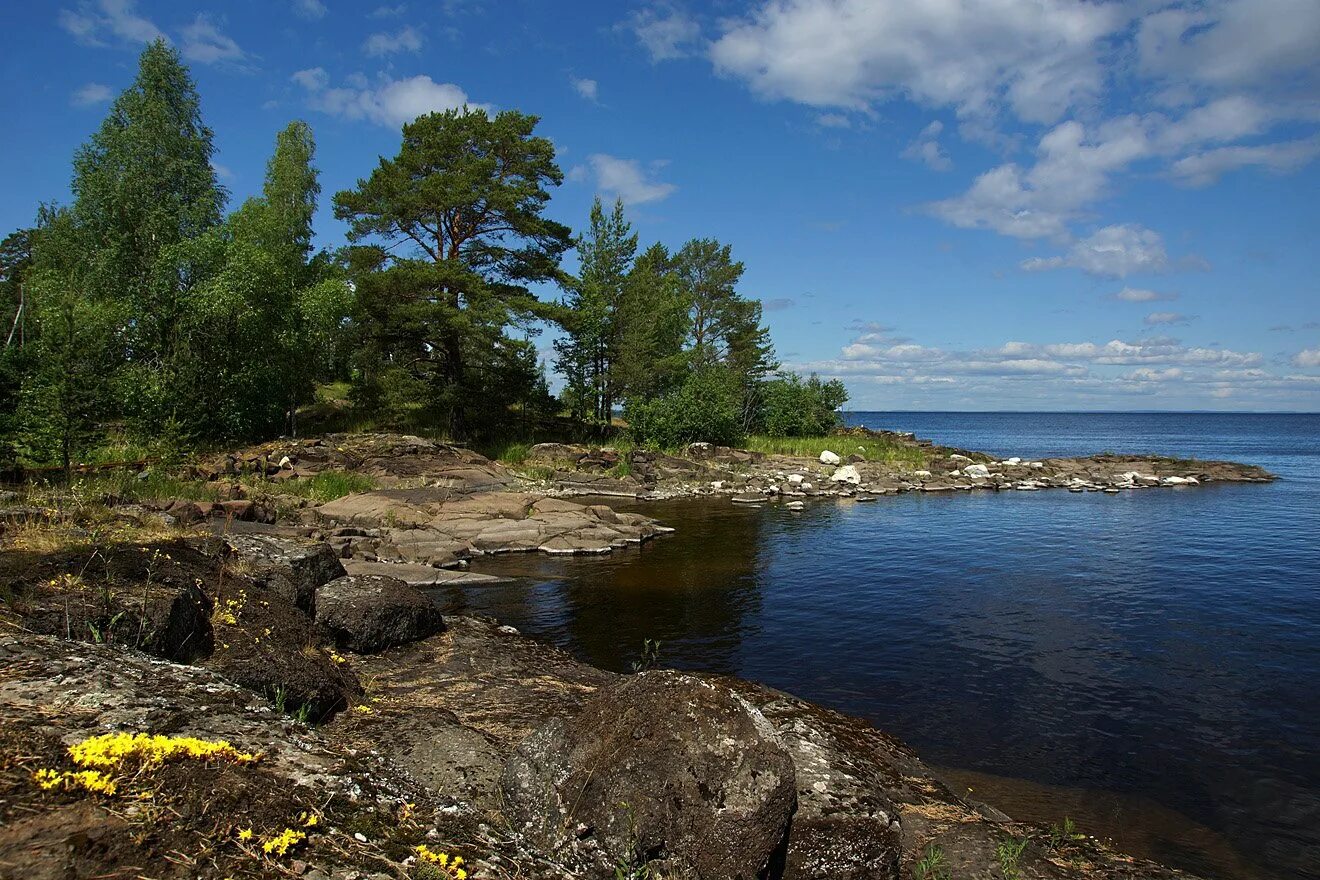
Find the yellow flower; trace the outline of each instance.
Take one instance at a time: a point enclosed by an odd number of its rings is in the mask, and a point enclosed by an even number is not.
[[[238,831],[238,838],[243,841],[250,840],[253,836],[253,830],[249,827]]]
[[[34,779],[41,788],[45,790],[50,790],[60,785],[63,780],[63,774],[57,771],[47,768],[43,768],[36,771],[34,775]]]
[[[354,711],[360,714],[366,715],[373,714],[374,710],[369,706],[360,704],[353,707]]]
[[[307,835],[303,832],[286,827],[280,834],[265,841],[262,845],[263,851],[268,855],[284,856],[293,848],[305,840]]]
[[[303,827],[315,827],[319,822],[319,818],[316,814],[305,811],[299,815],[299,819],[302,823]]]

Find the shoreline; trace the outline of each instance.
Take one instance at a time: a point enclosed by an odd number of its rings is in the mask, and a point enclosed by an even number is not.
[[[373,435],[288,442],[224,458],[222,470],[200,473],[214,484],[257,469],[275,485],[342,468],[371,474],[378,488],[292,509],[282,521],[264,522],[262,499],[109,506],[106,515],[141,537],[103,545],[98,532],[58,517],[26,521],[24,535],[41,549],[42,530],[73,529],[66,549],[27,550],[1,567],[0,639],[8,659],[0,673],[0,714],[25,736],[46,736],[23,719],[36,707],[127,699],[133,711],[77,713],[43,729],[61,732],[37,753],[58,761],[58,745],[110,728],[155,732],[165,716],[145,708],[165,692],[183,713],[170,724],[198,735],[224,735],[246,748],[298,753],[307,742],[339,761],[375,755],[372,781],[349,768],[335,784],[350,790],[399,791],[437,805],[430,839],[466,839],[492,871],[539,864],[545,877],[606,876],[609,862],[637,831],[618,824],[617,801],[627,800],[662,843],[642,860],[683,876],[725,877],[713,864],[779,865],[772,876],[909,877],[938,863],[959,876],[991,870],[1024,878],[1128,877],[1169,878],[1190,876],[1123,855],[1092,838],[1022,822],[955,793],[905,745],[868,723],[741,679],[656,670],[630,676],[594,668],[495,621],[438,615],[417,588],[499,583],[465,569],[474,557],[504,553],[601,554],[672,532],[647,516],[563,499],[555,482],[598,486],[610,457],[589,449],[573,471],[555,470],[538,485],[470,451],[409,437]],[[863,461],[831,463],[700,447],[685,459],[653,453],[631,454],[673,498],[758,493],[762,500],[852,499],[918,490],[918,485],[880,486],[901,471]],[[0,812],[18,805],[35,817],[7,839],[0,833],[0,857],[22,851],[58,860],[65,837],[42,824],[88,807],[75,793],[44,801],[23,774],[0,774]],[[659,793],[682,789],[690,811],[708,810],[706,782],[757,807],[716,858],[690,847]],[[1016,485],[1018,470],[1050,485],[1069,467],[1125,467],[1133,458],[1007,462],[928,444],[927,462],[984,466],[986,487]],[[376,827],[364,840],[308,849],[305,864],[325,864],[329,880],[347,865],[410,864],[396,834]],[[550,791],[578,771],[583,749],[639,749],[632,774],[583,777],[584,791],[604,785],[594,806]],[[656,733],[611,745],[615,725],[581,727],[593,712],[609,720],[618,712],[642,719],[676,713],[672,760],[648,764]],[[1201,474],[1205,481],[1267,481],[1271,476],[1248,466],[1143,458],[1155,478]],[[220,725],[197,713],[214,685],[188,684],[203,673],[245,688],[251,706]],[[726,741],[769,762],[775,793],[747,784],[734,765],[708,765]],[[97,557],[119,560],[146,583],[139,601],[132,589],[82,584]],[[267,701],[324,723],[305,730],[270,717]],[[270,766],[274,787],[305,786],[305,769]],[[684,789],[685,760],[703,767],[698,788]],[[833,479],[812,495],[813,482],[849,467],[859,482]],[[96,687],[79,685],[63,669],[95,670]],[[954,491],[930,469],[920,491]],[[104,688],[123,669],[135,670],[137,684]],[[642,489],[628,499],[635,510],[663,494]],[[79,621],[70,622],[69,588],[80,590]],[[564,837],[554,829],[575,821],[590,834]],[[95,866],[99,873],[129,857],[122,853]],[[207,776],[177,780],[185,793]],[[152,666],[149,655],[187,665]],[[725,473],[738,487],[711,486]]]

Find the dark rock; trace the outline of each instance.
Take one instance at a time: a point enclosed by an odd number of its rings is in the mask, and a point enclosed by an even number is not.
[[[599,692],[575,719],[551,721],[523,742],[507,763],[501,784],[511,825],[535,844],[557,852],[572,847],[592,877],[611,878],[615,865],[658,862],[664,874],[713,880],[748,880],[764,876],[782,853],[795,801],[793,760],[775,740],[764,718],[725,686],[688,675],[666,671],[637,674]]]
[[[314,614],[316,590],[322,585],[345,574],[341,563],[331,547],[324,543],[272,535],[252,534],[225,535],[224,540],[232,553],[250,569],[247,573],[273,593],[286,599],[308,614]]]
[[[316,623],[338,646],[361,654],[376,653],[390,647],[422,639],[442,630],[444,626],[440,611],[424,594],[395,578],[369,575],[341,577],[321,586],[316,594]]]

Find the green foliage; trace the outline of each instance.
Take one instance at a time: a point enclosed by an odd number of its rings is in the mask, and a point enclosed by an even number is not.
[[[654,397],[672,390],[682,383],[688,371],[690,357],[684,346],[690,323],[690,302],[674,270],[673,259],[665,247],[657,242],[637,258],[626,278],[622,294],[616,310],[616,349],[611,367],[611,387],[619,400],[627,401]]]
[[[738,445],[744,437],[741,407],[737,377],[718,367],[710,367],[693,373],[675,390],[654,399],[630,401],[625,412],[633,440],[646,445],[661,448],[675,448],[693,442],[708,442],[720,445]]]
[[[769,435],[780,437],[810,437],[825,434],[837,427],[839,423],[837,411],[849,398],[842,381],[836,380],[823,382],[813,373],[805,383],[797,374],[789,372],[763,383],[760,392],[760,410],[757,421],[757,429]]]
[[[951,880],[951,875],[943,849],[938,844],[932,843],[926,847],[921,858],[913,866],[913,880]]]
[[[293,480],[270,487],[273,492],[306,498],[316,503],[323,503],[348,495],[370,491],[376,487],[375,481],[369,476],[354,472],[338,470],[325,470],[307,478]],[[270,484],[258,481],[263,486]]]
[[[1077,831],[1076,824],[1071,818],[1065,817],[1062,824],[1052,824],[1049,833],[1049,843],[1051,848],[1058,849],[1064,847],[1070,843],[1082,840],[1085,836]]]
[[[620,312],[638,243],[637,237],[624,217],[622,201],[617,199],[610,215],[605,214],[600,199],[596,198],[591,209],[589,231],[575,242],[581,258],[580,277],[570,292],[561,321],[567,335],[553,344],[558,355],[556,368],[567,380],[564,400],[576,418],[590,417],[598,422],[609,423],[618,394],[615,370],[621,338]]]
[[[867,461],[909,466],[916,470],[926,465],[926,455],[921,447],[909,445],[882,437],[855,437],[844,434],[812,437],[780,437],[764,435],[751,435],[744,441],[747,449],[764,453],[817,459],[822,451],[829,450],[845,457],[854,453],[862,455]]]
[[[356,371],[359,403],[368,408],[395,408],[409,400],[431,413],[449,436],[478,435],[506,417],[511,405],[544,405],[547,395],[530,340],[533,319],[551,314],[529,289],[530,283],[564,280],[558,262],[570,243],[569,229],[542,216],[550,188],[563,182],[550,140],[532,135],[538,118],[508,110],[492,118],[480,109],[428,114],[405,126],[398,156],[382,160],[370,177],[335,196],[335,215],[349,224],[351,274],[358,289]]]
[[[1021,857],[1028,843],[1027,838],[1004,838],[999,841],[996,847],[996,853],[1004,880],[1021,880],[1020,864]]]

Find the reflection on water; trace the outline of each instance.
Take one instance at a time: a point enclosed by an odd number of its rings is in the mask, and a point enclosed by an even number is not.
[[[1091,817],[1090,831],[1208,876],[1253,878],[1243,864],[1265,875],[1320,878],[1320,546],[1320,418],[1248,421],[1216,437],[1205,425],[1154,421],[1149,438],[1113,438],[1032,416],[1011,436],[958,438],[961,445],[1032,455],[1074,451],[1045,445],[1086,442],[1089,448],[1179,448],[1177,436],[1201,445],[1185,451],[1254,461],[1289,478],[1274,485],[1148,491],[1115,496],[1047,492],[893,497],[868,504],[822,502],[797,515],[777,506],[743,509],[724,500],[664,502],[637,507],[679,528],[678,534],[603,559],[514,556],[483,560],[473,569],[521,576],[516,586],[451,589],[440,594],[451,610],[495,616],[606,668],[626,669],[646,638],[660,638],[665,665],[741,675],[868,719],[906,740],[930,763],[1034,782],[1032,798],[1006,797],[1005,808],[1025,800],[1029,818]]]

